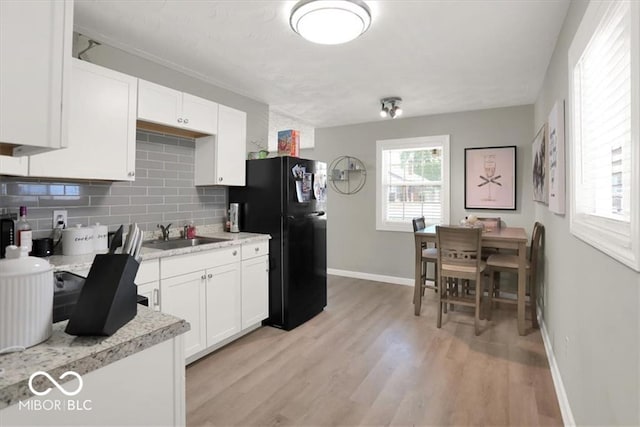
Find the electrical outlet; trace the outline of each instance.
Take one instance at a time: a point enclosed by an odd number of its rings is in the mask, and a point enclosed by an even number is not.
[[[61,217],[62,222],[64,223],[64,227],[62,228],[66,228],[68,224],[67,210],[54,210],[53,213],[52,217],[52,221],[53,225],[52,228],[56,228],[58,224],[59,219],[57,218]]]

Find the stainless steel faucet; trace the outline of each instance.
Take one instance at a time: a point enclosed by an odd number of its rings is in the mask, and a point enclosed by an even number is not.
[[[160,224],[157,224],[157,228],[160,228],[162,233],[162,240],[166,241],[169,240],[169,230],[172,224],[170,222],[168,225],[164,226]]]

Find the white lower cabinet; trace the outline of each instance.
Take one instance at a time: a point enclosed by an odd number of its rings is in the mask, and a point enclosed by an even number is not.
[[[189,357],[205,349],[207,345],[206,340],[206,277],[204,271],[200,271],[161,280],[161,284],[162,300],[161,311],[186,320],[190,324],[191,330],[184,334],[185,350],[185,357]]]
[[[242,297],[242,316],[242,329],[247,328],[267,318],[268,316],[268,296],[268,283],[269,267],[268,256],[265,255],[243,261],[242,266]]]
[[[207,346],[212,346],[241,331],[241,320],[240,263],[234,263],[210,269],[207,270],[206,298],[207,308]]]
[[[137,291],[138,295],[145,296],[148,300],[148,306],[155,311],[160,311],[160,300],[159,296],[160,288],[160,282],[158,281],[147,283],[137,285],[138,290]]]
[[[160,291],[159,260],[157,259],[143,261],[140,265],[135,280],[138,294],[146,297],[150,308],[156,311],[160,311]]]
[[[268,315],[268,242],[260,242],[253,245],[236,246],[162,258],[160,262],[160,303],[161,311],[184,319],[191,324],[191,330],[184,335],[185,347],[185,356],[188,363],[255,329]]]

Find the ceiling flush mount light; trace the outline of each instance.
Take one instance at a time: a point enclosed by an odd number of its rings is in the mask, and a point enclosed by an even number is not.
[[[400,97],[388,97],[380,100],[381,104],[381,108],[380,115],[383,118],[390,117],[393,119],[401,115],[403,111],[399,104],[403,101]]]
[[[334,45],[349,42],[362,34],[369,28],[371,21],[371,16],[369,8],[363,1],[357,0],[301,0],[293,7],[290,17],[290,24],[293,30],[309,41],[320,44]]]

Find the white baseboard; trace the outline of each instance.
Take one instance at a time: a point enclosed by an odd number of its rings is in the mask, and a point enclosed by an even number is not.
[[[410,278],[406,278],[391,276],[382,275],[360,272],[351,271],[328,268],[327,273],[329,274],[346,277],[375,281],[402,285],[407,286],[414,286],[414,279]]]
[[[575,426],[576,424],[568,399],[556,360],[546,326],[540,309],[538,306],[538,313],[537,313],[542,337],[551,372],[554,385],[564,425],[567,426]]]

